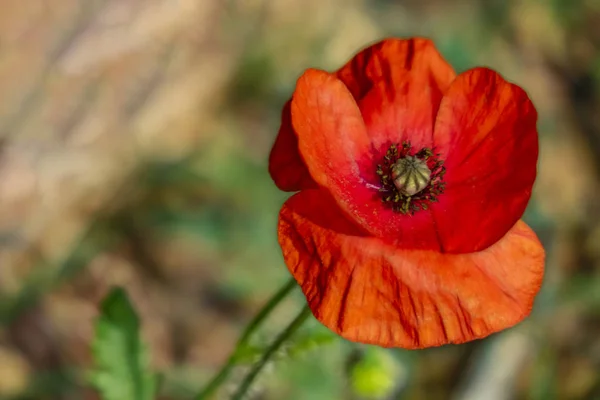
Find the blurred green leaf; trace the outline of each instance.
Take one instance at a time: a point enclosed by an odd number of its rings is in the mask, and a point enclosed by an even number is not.
[[[390,395],[396,388],[398,384],[398,378],[399,368],[393,356],[387,350],[374,347],[368,347],[365,351],[360,360],[353,365],[350,374],[352,387],[355,393],[364,398],[373,399],[383,398]]]
[[[149,400],[153,399],[157,389],[157,380],[155,375],[149,371],[147,350],[140,337],[139,330],[139,319],[127,296],[126,292],[121,288],[114,288],[101,304],[101,313],[96,323],[96,333],[92,347],[95,364],[95,369],[91,374],[91,382],[102,395],[103,400]]]

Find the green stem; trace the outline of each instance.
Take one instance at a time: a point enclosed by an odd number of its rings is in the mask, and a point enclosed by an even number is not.
[[[291,278],[266,304],[247,326],[237,343],[236,347],[232,354],[222,368],[195,398],[195,400],[203,400],[208,399],[211,394],[224,382],[235,365],[240,352],[245,348],[248,343],[251,336],[268,316],[271,312],[287,295],[293,289],[297,286],[295,279]]]
[[[286,341],[299,329],[311,314],[311,309],[307,306],[305,306],[295,319],[290,324],[276,339],[269,347],[262,356],[258,363],[255,364],[252,369],[244,379],[238,389],[232,397],[232,400],[241,400],[253,382],[262,369],[270,359],[281,346]]]

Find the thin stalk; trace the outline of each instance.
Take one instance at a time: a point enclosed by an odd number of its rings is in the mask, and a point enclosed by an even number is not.
[[[234,351],[225,364],[221,369],[195,398],[195,400],[207,400],[214,392],[228,377],[235,364],[240,353],[247,345],[252,334],[259,328],[262,323],[269,315],[272,311],[297,285],[295,279],[291,278],[266,304],[247,326],[237,343]]]
[[[232,395],[232,400],[241,400],[255,379],[263,368],[275,353],[279,350],[283,343],[290,339],[293,334],[299,329],[311,314],[311,309],[307,306],[305,306],[295,319],[288,326],[275,340],[267,349],[260,359],[258,363],[256,363],[248,374],[244,379],[233,396]]]

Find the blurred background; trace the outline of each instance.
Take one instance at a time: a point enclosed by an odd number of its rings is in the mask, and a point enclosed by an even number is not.
[[[276,239],[276,219],[286,195],[275,188],[267,174],[267,157],[278,128],[280,110],[305,67],[336,70],[359,49],[385,36],[429,36],[459,73],[475,65],[488,65],[527,90],[538,109],[541,149],[538,181],[525,220],[536,230],[547,250],[547,274],[532,317],[515,328],[474,343],[413,352],[356,345],[338,339],[313,320],[274,360],[260,376],[250,399],[467,399],[600,399],[600,0],[277,0],[0,0],[0,399],[96,399],[86,380],[98,303],[113,284],[125,286],[141,317],[143,339],[149,344],[153,369],[163,372],[161,399],[190,399],[226,360],[246,323],[288,278]],[[259,334],[247,356],[248,366],[300,308],[304,298],[297,292],[278,309]],[[224,400],[246,370],[240,365],[216,397]]]

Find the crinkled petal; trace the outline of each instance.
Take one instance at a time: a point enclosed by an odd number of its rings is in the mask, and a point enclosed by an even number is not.
[[[427,212],[417,213],[413,216],[399,214],[382,205],[379,189],[379,178],[376,174],[376,164],[381,161],[373,156],[374,149],[360,112],[351,94],[344,84],[333,75],[323,71],[310,69],[298,81],[292,102],[292,124],[298,136],[300,152],[313,179],[322,187],[328,189],[340,206],[358,224],[371,234],[395,243],[406,248],[441,249],[431,213]]]
[[[424,250],[402,250],[377,238],[365,236],[348,221],[328,194],[321,190],[308,190],[295,195],[287,201],[281,211],[278,232],[284,258],[288,268],[300,285],[316,318],[329,328],[348,340],[390,347],[413,349],[474,340],[515,325],[529,314],[542,281],[544,260],[544,252],[534,232],[520,220],[497,243],[480,252],[468,254],[448,254]]]
[[[447,172],[445,176],[446,190],[432,210],[444,251],[454,253],[478,251],[491,245],[500,239],[521,217],[529,200],[536,175],[536,168],[538,156],[537,113],[526,93],[519,87],[506,81],[494,71],[484,68],[476,68],[459,75],[448,90],[442,101],[435,125],[434,141],[445,162]]]

